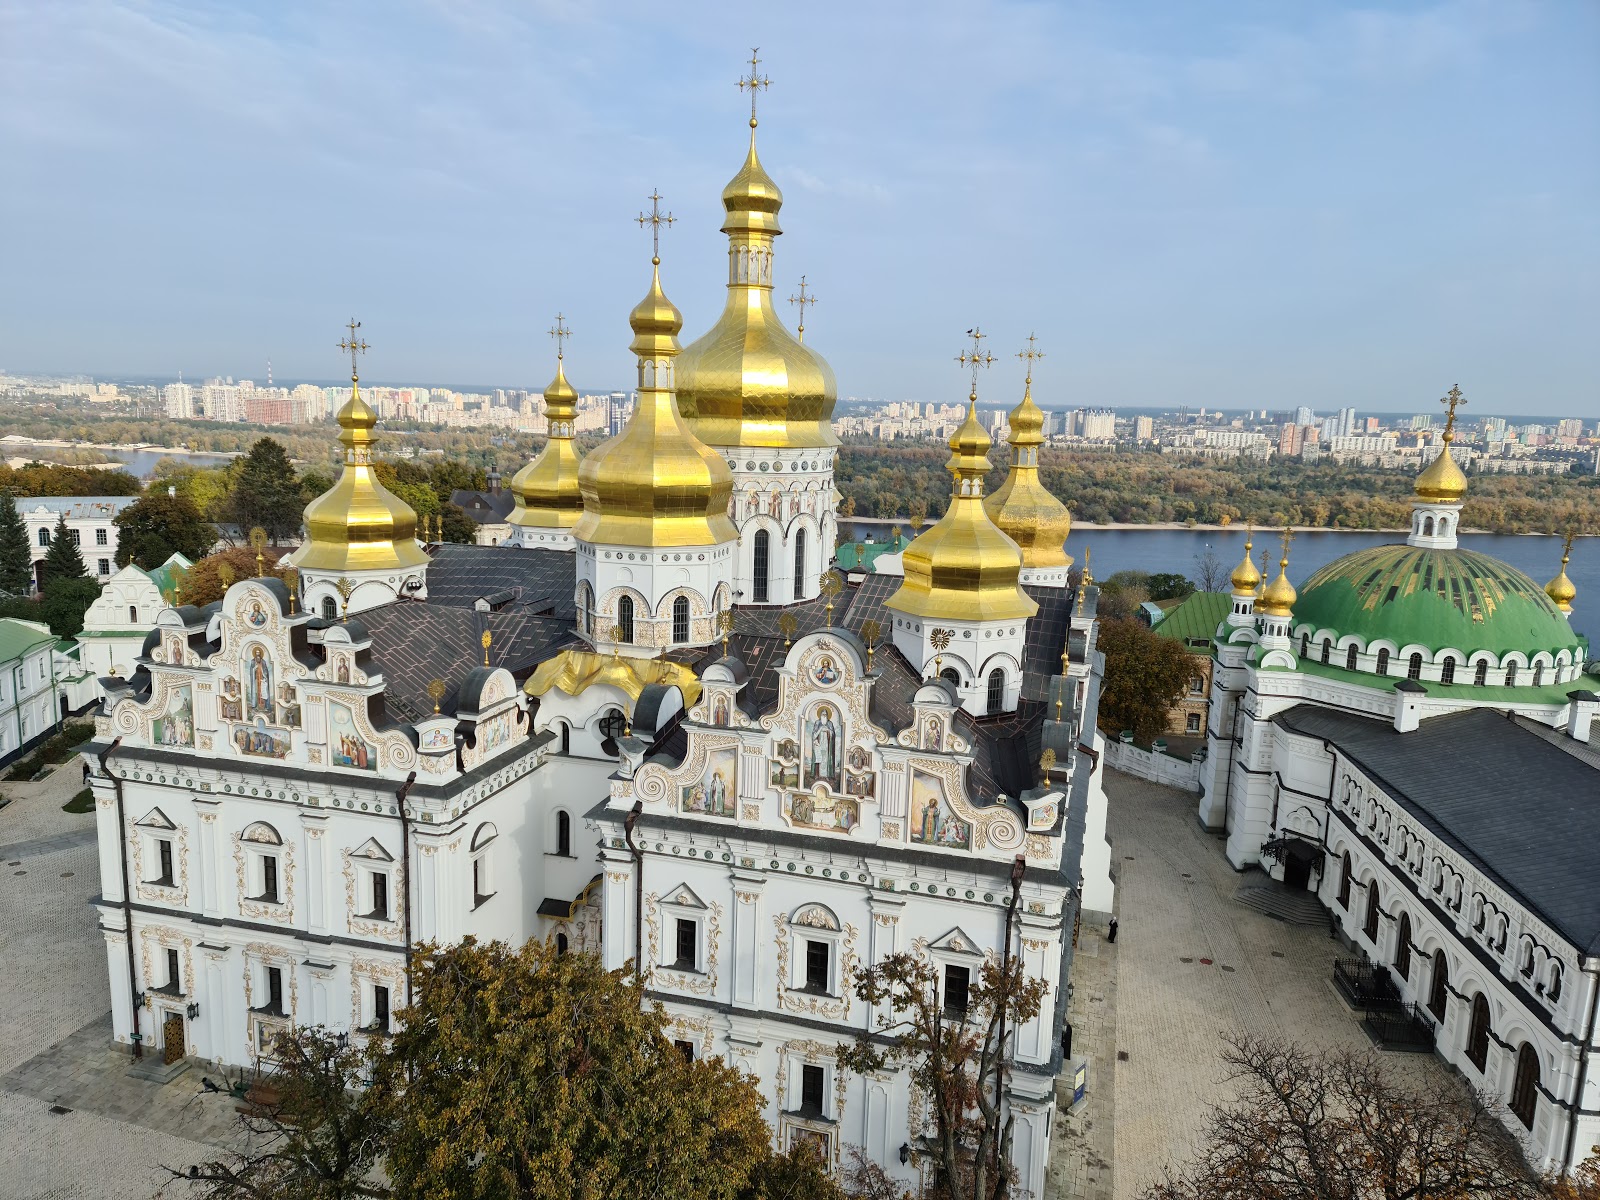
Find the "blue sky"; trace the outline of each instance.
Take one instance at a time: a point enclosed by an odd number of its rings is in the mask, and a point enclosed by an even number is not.
[[[581,389],[624,385],[632,376],[625,315],[647,286],[649,242],[632,221],[655,186],[680,222],[664,237],[664,283],[696,337],[720,311],[725,272],[718,192],[743,157],[748,106],[734,84],[756,44],[773,86],[761,99],[762,158],[786,194],[776,268],[781,297],[805,274],[818,297],[806,338],[834,364],[842,396],[960,400],[962,331],[979,322],[1002,358],[981,385],[986,400],[1018,394],[1022,366],[1010,356],[1033,330],[1046,353],[1034,389],[1042,403],[1427,410],[1457,381],[1478,412],[1600,415],[1600,4],[1506,0],[1354,6],[1326,3],[1013,3],[985,0],[751,5],[455,0],[240,5],[0,0],[0,223],[7,232],[0,306],[0,369],[235,376],[338,379],[340,325],[355,313],[373,347],[363,369],[375,380],[543,387],[553,364],[547,329],[560,308],[574,330],[568,373]]]

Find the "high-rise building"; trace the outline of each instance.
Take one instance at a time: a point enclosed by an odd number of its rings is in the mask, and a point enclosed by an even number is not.
[[[1135,421],[1135,438],[1139,441],[1147,441],[1153,439],[1153,418],[1149,416],[1138,416]]]
[[[194,389],[180,380],[165,387],[162,393],[166,416],[171,419],[193,419],[196,415],[194,408]]]
[[[1311,425],[1315,420],[1315,415],[1312,409],[1307,406],[1300,406],[1295,409],[1294,424],[1301,426]]]
[[[1300,455],[1303,446],[1305,426],[1292,423],[1286,423],[1280,427],[1279,436],[1278,451],[1280,455],[1287,457],[1294,457]]]

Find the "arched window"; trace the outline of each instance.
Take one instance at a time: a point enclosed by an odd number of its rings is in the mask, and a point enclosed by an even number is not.
[[[1409,914],[1402,913],[1399,922],[1395,963],[1395,969],[1401,978],[1408,980],[1411,961],[1411,925]]]
[[[996,668],[989,673],[987,685],[987,712],[993,714],[1001,712],[1004,706],[1005,677],[1002,669]]]
[[[797,601],[803,600],[806,576],[806,561],[807,539],[806,532],[803,528],[796,531],[794,563],[794,582],[793,599]]]
[[[767,530],[761,529],[756,532],[753,545],[753,598],[755,603],[767,603],[768,596],[770,536]]]
[[[634,602],[630,596],[624,595],[618,601],[617,612],[620,629],[620,642],[631,644],[634,640]]]
[[[958,671],[953,668],[944,668],[940,673],[940,678],[946,680],[958,688],[962,682]]]
[[[1519,1048],[1510,1105],[1511,1110],[1528,1130],[1532,1129],[1536,1113],[1538,1089],[1540,1081],[1540,1069],[1537,1053],[1530,1044],[1525,1042]]]
[[[1447,658],[1442,662],[1441,669],[1441,683],[1447,686],[1454,683],[1455,671],[1455,658]]]
[[[324,619],[334,619],[338,616],[337,604],[333,597],[329,596],[325,596],[321,603],[321,613]]]
[[[1352,864],[1350,855],[1347,851],[1342,854],[1340,877],[1337,901],[1341,907],[1348,909],[1349,905],[1352,882]]]
[[[589,584],[585,582],[580,586],[578,599],[579,615],[582,631],[586,634],[593,636],[593,593]]]
[[[1562,988],[1563,974],[1560,962],[1552,962],[1550,966],[1548,987],[1546,991],[1547,999],[1554,1005],[1560,998]]]
[[[688,598],[681,594],[673,602],[673,614],[672,635],[674,643],[684,643],[689,640],[690,628],[690,606]]]
[[[627,727],[627,721],[621,709],[611,708],[602,715],[598,724],[598,730],[602,736],[601,750],[607,757],[616,757],[618,753],[617,739],[622,736]]]
[[[1482,687],[1486,685],[1488,665],[1486,661],[1479,661],[1476,665],[1474,677],[1474,686]]]
[[[1518,667],[1513,663],[1506,668],[1505,679],[1505,686],[1510,687],[1517,686],[1518,680]]]
[[[1378,650],[1376,666],[1376,672],[1381,675],[1387,675],[1389,669],[1390,651],[1386,648]]]
[[[1321,663],[1328,664],[1330,660],[1332,645],[1331,640],[1324,640],[1321,644]]]
[[[1535,688],[1542,686],[1544,668],[1542,664],[1536,664],[1534,667],[1532,684]]]
[[[556,842],[555,853],[560,856],[571,857],[571,821],[569,813],[563,809],[556,813]]]
[[[564,755],[570,755],[571,751],[571,727],[566,721],[559,722],[560,734],[560,752]]]
[[[1300,657],[1305,658],[1309,657],[1309,633],[1302,633],[1300,640]]]
[[[1352,644],[1347,650],[1346,655],[1345,670],[1353,671],[1357,669],[1357,659],[1358,653],[1356,645]]]
[[[42,547],[49,547],[51,539],[51,530],[41,528],[38,534],[38,544]]]
[[[1378,936],[1380,909],[1379,900],[1379,889],[1376,877],[1368,884],[1364,928],[1364,934],[1368,940],[1376,944]]]
[[[557,951],[559,955],[564,955],[568,953],[569,945],[569,940],[566,934],[562,933],[557,933],[555,941]]]
[[[1471,1014],[1466,1049],[1466,1056],[1480,1072],[1485,1070],[1490,1032],[1490,1014],[1489,1005],[1484,995],[1480,993],[1474,996],[1471,1008]]]
[[[1408,658],[1407,675],[1408,680],[1417,680],[1421,677],[1423,661],[1423,655],[1419,652],[1413,652]]]
[[[1423,527],[1423,532],[1425,536],[1432,536],[1434,532],[1434,519],[1431,515],[1424,518]]]
[[[1430,990],[1427,1006],[1430,1012],[1441,1022],[1445,1019],[1449,992],[1449,978],[1447,958],[1443,949],[1438,949],[1433,956]]]

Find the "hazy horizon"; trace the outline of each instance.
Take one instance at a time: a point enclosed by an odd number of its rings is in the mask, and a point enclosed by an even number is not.
[[[747,7],[497,2],[242,6],[72,0],[44,7],[0,0],[0,160],[8,165],[0,216],[14,233],[0,323],[0,367],[20,373],[256,378],[339,379],[341,326],[354,313],[372,347],[362,366],[375,379],[513,378],[538,391],[554,366],[547,330],[560,309],[573,329],[567,374],[582,391],[631,376],[626,313],[648,285],[650,241],[632,221],[655,186],[679,222],[663,236],[663,285],[685,314],[685,343],[707,330],[721,309],[726,267],[718,194],[745,154],[749,102],[734,84],[761,45],[761,159],[786,194],[774,273],[781,317],[803,273],[821,301],[806,314],[807,341],[834,365],[841,395],[956,403],[967,390],[955,357],[976,322],[999,360],[979,385],[983,404],[1014,404],[1023,372],[1013,354],[1034,331],[1048,356],[1036,367],[1034,397],[1047,407],[1426,412],[1457,382],[1477,415],[1596,417],[1600,348],[1600,6],[1570,2],[1321,5],[1299,10],[1251,0],[1214,13],[1179,4],[894,3],[761,12]]]

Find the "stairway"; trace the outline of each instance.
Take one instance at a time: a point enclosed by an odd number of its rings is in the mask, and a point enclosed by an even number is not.
[[[1321,927],[1328,923],[1329,913],[1313,892],[1302,889],[1292,889],[1258,872],[1251,881],[1239,887],[1234,894],[1235,901],[1267,916],[1294,925]]]

